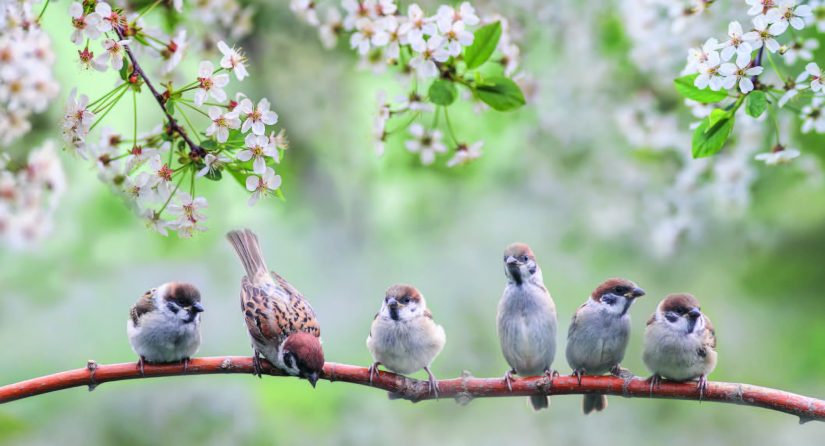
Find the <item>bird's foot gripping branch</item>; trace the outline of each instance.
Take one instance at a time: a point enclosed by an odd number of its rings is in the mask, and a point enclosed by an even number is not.
[[[551,377],[545,376],[512,378],[511,390],[502,378],[476,378],[465,372],[461,377],[438,381],[440,399],[452,398],[463,405],[476,398],[495,397],[520,397],[538,395],[577,395],[594,393],[632,398],[662,398],[700,401],[699,389],[695,382],[680,383],[665,380],[651,388],[649,380],[641,377],[581,376],[581,382],[573,375]],[[44,376],[0,387],[0,404],[65,389],[88,386],[91,390],[103,383],[123,380],[188,375],[227,374],[253,374],[253,358],[240,356],[192,358],[185,367],[183,363],[161,364],[146,364],[142,374],[136,362],[105,365],[89,361],[85,367]],[[814,420],[825,421],[825,400],[818,399],[775,389],[745,384],[710,381],[704,391],[702,401],[727,403],[764,408],[798,416],[801,423]],[[343,382],[386,390],[401,398],[413,401],[435,399],[426,380],[419,380],[384,371],[374,374],[370,385],[370,370],[366,367],[326,362],[320,378],[332,382]],[[282,372],[263,360],[260,372],[272,376],[285,376]]]

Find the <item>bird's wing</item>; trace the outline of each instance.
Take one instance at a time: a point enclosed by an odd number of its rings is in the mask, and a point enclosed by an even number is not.
[[[654,312],[647,321],[646,324],[647,326],[651,325],[655,322],[656,318],[656,316],[655,312]]]
[[[289,297],[289,323],[290,333],[297,331],[304,331],[320,338],[320,325],[317,320],[315,312],[308,301],[300,292],[281,276],[277,273],[273,271],[272,276],[276,281],[285,291]]]
[[[715,330],[709,318],[705,315],[702,316],[705,318],[705,326],[706,330],[703,345],[707,346],[715,350],[717,342],[716,339]]]
[[[142,315],[151,311],[154,309],[153,294],[152,290],[149,290],[142,295],[138,300],[134,306],[130,310],[130,317],[134,325],[137,326],[139,325],[139,321]]]
[[[284,329],[287,325],[288,314],[287,307],[282,300],[273,295],[272,288],[258,286],[252,283],[246,275],[242,278],[241,295],[241,307],[244,315],[244,319],[251,337],[260,344],[278,345],[290,333],[285,333]]]

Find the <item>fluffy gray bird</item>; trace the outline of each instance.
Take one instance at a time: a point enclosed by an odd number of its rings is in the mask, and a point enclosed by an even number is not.
[[[701,398],[707,386],[707,376],[713,371],[717,362],[716,341],[715,332],[709,318],[701,312],[698,300],[690,294],[670,294],[663,300],[647,323],[643,361],[653,374],[651,378],[651,392],[662,377],[676,381],[685,381],[698,379],[698,387]]]
[[[505,249],[503,258],[505,274],[508,280],[498,306],[497,323],[498,334],[503,354],[511,369],[505,373],[505,381],[510,389],[512,374],[523,376],[534,376],[546,374],[550,379],[554,378],[551,366],[555,356],[557,320],[555,306],[550,294],[544,285],[541,271],[529,246],[522,243],[513,243]],[[549,406],[549,399],[543,395],[530,396],[531,406],[537,411]]]
[[[200,313],[204,311],[199,291],[192,284],[171,282],[148,291],[142,296],[130,310],[130,316],[127,322],[127,333],[132,348],[139,356],[139,366],[142,374],[144,362],[155,363],[165,363],[183,361],[185,368],[190,357],[196,353],[201,343],[200,324]]]
[[[422,369],[426,371],[429,377],[430,388],[434,395],[438,397],[438,387],[435,377],[429,368],[432,362],[444,347],[446,340],[444,329],[433,321],[432,314],[427,308],[425,299],[417,289],[410,285],[397,284],[392,286],[386,291],[380,311],[375,317],[366,342],[374,362],[370,367],[370,384],[378,370],[378,365],[384,365],[387,369],[400,374],[409,374]]]
[[[568,333],[568,341],[566,349],[566,357],[574,375],[578,377],[580,384],[582,374],[600,375],[609,371],[616,375],[621,374],[620,363],[623,359],[627,346],[630,330],[630,316],[628,311],[636,298],[643,296],[645,292],[634,283],[624,279],[614,278],[606,281],[597,287],[586,302],[579,307],[573,317]],[[586,415],[593,411],[600,411],[607,407],[607,397],[602,394],[588,394],[583,396],[583,411]]]

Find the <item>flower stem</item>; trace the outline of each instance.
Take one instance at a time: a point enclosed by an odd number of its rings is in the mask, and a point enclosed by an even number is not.
[[[132,22],[136,22],[146,14],[150,12],[157,6],[161,3],[162,0],[156,0],[156,1],[139,14]]]
[[[449,118],[447,105],[443,107],[444,111],[444,114],[448,132],[453,142],[456,146],[458,146],[458,142],[455,136],[455,134],[450,120]]]
[[[50,0],[46,0],[46,1],[37,18],[37,21],[39,24],[44,14],[50,3]]]

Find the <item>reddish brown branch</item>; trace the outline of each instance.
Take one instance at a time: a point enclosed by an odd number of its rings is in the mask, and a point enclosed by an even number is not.
[[[440,398],[453,398],[463,405],[475,398],[525,396],[537,394],[560,395],[598,393],[629,397],[699,400],[699,395],[696,383],[678,383],[665,381],[651,391],[648,380],[640,378],[620,378],[612,376],[583,376],[580,385],[574,376],[558,376],[551,381],[545,377],[527,377],[513,380],[511,392],[501,378],[474,378],[465,372],[462,377],[438,381]],[[83,386],[94,387],[103,383],[120,380],[184,375],[223,374],[253,374],[252,357],[227,356],[191,359],[186,370],[182,364],[146,365],[142,377],[136,363],[99,365],[92,361],[84,368],[62,372],[0,387],[0,404],[68,388]],[[709,382],[703,400],[759,407],[779,411],[800,417],[800,422],[814,420],[825,421],[825,401],[774,389],[737,383]],[[374,380],[371,386],[392,392],[402,398],[414,401],[432,399],[427,382],[382,371]],[[339,381],[369,386],[369,372],[367,368],[344,364],[326,363],[322,380]],[[264,361],[263,373],[274,376],[284,375]]]

